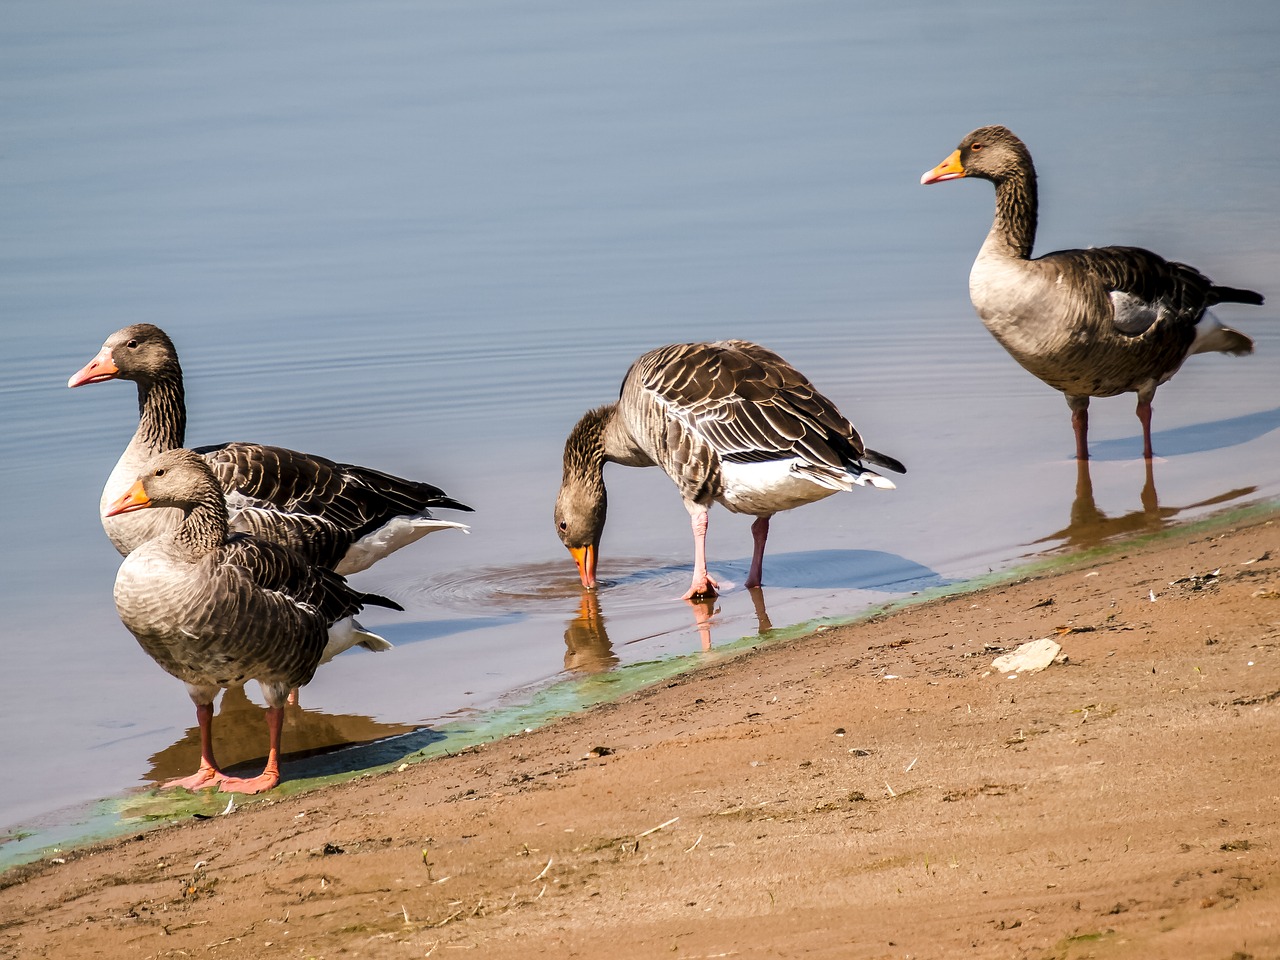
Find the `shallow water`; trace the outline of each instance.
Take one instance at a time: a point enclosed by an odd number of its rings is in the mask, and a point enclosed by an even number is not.
[[[137,421],[133,387],[113,383],[67,391],[65,382],[118,326],[143,319],[166,327],[182,352],[193,444],[239,439],[278,443],[429,480],[476,507],[471,535],[442,531],[354,578],[358,586],[395,596],[407,612],[370,611],[365,621],[397,645],[391,654],[345,654],[305,689],[285,747],[308,752],[432,725],[523,696],[560,676],[691,651],[985,572],[1037,552],[1159,527],[1227,504],[1280,495],[1280,330],[1274,308],[1220,307],[1220,316],[1257,340],[1253,358],[1197,357],[1156,398],[1156,464],[1145,469],[1131,397],[1094,402],[1092,470],[1078,477],[1063,399],[1021,371],[981,328],[966,300],[967,270],[991,221],[991,187],[965,182],[922,188],[917,180],[978,123],[1005,122],[1030,143],[1041,177],[1040,251],[1096,243],[1146,244],[1223,282],[1280,296],[1280,127],[1280,14],[1274,4],[1122,6],[1089,2],[1053,9],[1003,2],[882,9],[840,3],[454,4],[221,4],[216,11],[157,3],[87,7],[58,1],[10,3],[1,32],[0,297],[7,332],[0,459],[5,668],[0,677],[0,757],[12,773],[0,787],[0,825],[188,771],[198,757],[186,694],[142,654],[115,616],[110,589],[119,562],[95,518],[100,487]],[[909,465],[895,492],[857,489],[774,520],[762,593],[733,589],[707,607],[682,604],[691,557],[687,516],[662,473],[612,467],[599,597],[584,597],[550,522],[564,434],[586,407],[611,400],[631,359],[662,342],[735,336],[762,341],[788,357],[849,414],[869,442]],[[749,519],[714,510],[708,543],[713,574],[740,585],[750,556]],[[257,712],[236,696],[216,728],[227,761],[260,759],[266,744]]]

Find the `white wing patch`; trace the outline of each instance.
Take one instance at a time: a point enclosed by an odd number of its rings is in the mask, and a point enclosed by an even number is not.
[[[469,526],[461,523],[420,516],[411,517],[399,516],[392,519],[350,546],[335,570],[344,576],[366,569],[379,559],[435,531],[447,529],[457,529],[469,534]]]
[[[1145,332],[1159,319],[1164,312],[1160,303],[1151,303],[1125,291],[1114,290],[1109,293],[1113,308],[1113,324],[1119,332],[1129,335],[1139,335]]]
[[[870,485],[884,489],[894,489],[892,482],[870,471],[855,473],[811,464],[800,458],[748,463],[721,462],[721,470],[724,481],[724,491],[719,501],[730,510],[759,516],[768,515],[820,500],[839,492],[852,490],[854,485]]]

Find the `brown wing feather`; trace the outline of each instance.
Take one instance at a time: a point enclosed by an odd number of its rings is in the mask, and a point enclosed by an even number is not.
[[[837,467],[864,456],[864,446],[855,428],[809,380],[779,355],[759,345],[743,341],[724,341],[715,343],[679,344],[660,348],[639,359],[633,370],[645,392],[668,412],[678,428],[695,432],[721,458],[743,460],[789,459],[796,456]]]

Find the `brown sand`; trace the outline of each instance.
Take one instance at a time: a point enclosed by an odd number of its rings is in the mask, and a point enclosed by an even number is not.
[[[1177,534],[1038,576],[764,648],[528,734],[468,752],[199,822],[192,821],[6,874],[0,897],[0,957],[468,957],[702,958],[721,957],[1263,958],[1280,956],[1280,525],[1273,514]],[[994,651],[1048,635],[1061,643],[1067,661],[1011,680],[992,670]]]

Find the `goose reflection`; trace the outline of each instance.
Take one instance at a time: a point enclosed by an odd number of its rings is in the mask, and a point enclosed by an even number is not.
[[[383,740],[418,730],[416,725],[382,723],[362,715],[330,714],[286,705],[285,726],[288,742],[292,748],[282,759],[289,761],[325,753],[341,748]],[[251,761],[261,762],[267,751],[267,742],[261,719],[261,708],[248,698],[243,686],[227,688],[222,695],[218,708],[218,754],[228,768]],[[152,767],[143,778],[164,783],[195,766],[200,758],[199,730],[193,725],[179,741],[149,757]]]
[[[685,600],[693,610],[696,626],[700,635],[702,650],[711,650],[711,627],[715,616],[722,611],[716,597]],[[757,634],[761,636],[774,629],[766,607],[763,587],[751,587],[746,591],[751,599],[757,627]],[[734,634],[736,639],[741,634]]]
[[[595,591],[582,591],[580,598],[578,615],[567,624],[564,634],[566,649],[563,663],[567,670],[590,674],[605,672],[619,662],[607,633],[605,619],[600,611],[599,596]]]
[[[1098,508],[1095,501],[1089,460],[1076,460],[1077,476],[1074,496],[1068,526],[1035,541],[1039,543],[1061,541],[1062,546],[1069,549],[1089,548],[1121,536],[1160,531],[1183,511],[1218,505],[1247,496],[1256,491],[1256,486],[1237,488],[1207,499],[1177,507],[1160,507],[1155,485],[1153,461],[1146,458],[1144,483],[1139,495],[1139,508],[1116,516],[1108,516]]]
[[[701,639],[701,648],[705,651],[711,650],[711,622],[713,617],[720,612],[717,595],[687,598],[685,602],[692,608],[696,625]]]
[[[564,634],[565,645],[564,666],[567,671],[585,674],[603,673],[618,665],[620,661],[607,630],[607,619],[601,611],[601,592],[583,590],[580,596],[576,615],[567,622]],[[723,596],[734,596],[727,594],[720,597],[707,597],[685,600],[693,615],[693,626],[697,629],[702,651],[710,650],[712,646],[712,630],[716,616],[722,612],[721,603]],[[745,591],[751,598],[758,633],[762,635],[772,630],[773,626],[766,608],[763,589],[756,587]],[[622,641],[624,645],[648,639],[643,637]],[[735,632],[734,640],[743,635]]]

